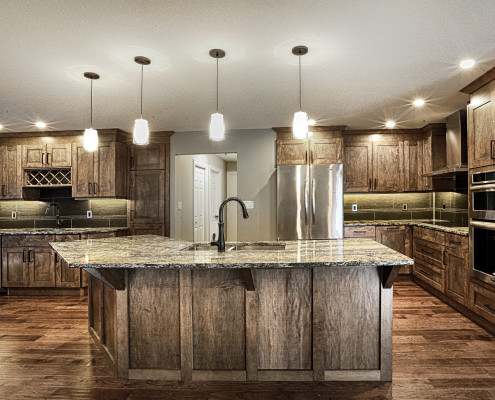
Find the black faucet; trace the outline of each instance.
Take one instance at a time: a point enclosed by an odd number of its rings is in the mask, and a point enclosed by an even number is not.
[[[63,226],[63,222],[64,222],[60,217],[59,205],[55,203],[51,203],[47,208],[45,212],[45,216],[49,211],[52,206],[56,208],[56,216],[57,220],[56,225],[57,229],[59,229]]]
[[[214,241],[215,237],[215,234],[213,234],[213,240],[210,245],[218,246],[218,252],[225,252],[225,246],[224,227],[223,214],[223,210],[226,204],[231,201],[236,201],[241,205],[243,217],[246,220],[249,216],[246,207],[243,201],[236,197],[230,197],[222,202],[219,208],[219,217],[218,222],[219,230],[219,237],[217,241]]]

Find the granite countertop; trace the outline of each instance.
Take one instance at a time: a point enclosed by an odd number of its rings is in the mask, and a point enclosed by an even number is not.
[[[348,221],[344,223],[344,227],[349,226],[349,227],[356,226],[393,226],[402,225],[423,227],[426,228],[444,232],[467,236],[469,235],[469,227],[449,227],[420,220],[377,220],[373,221],[367,220],[362,220],[360,221]]]
[[[186,250],[194,243],[151,235],[49,243],[70,267],[93,268],[271,268],[310,267],[338,267],[351,266],[364,267],[412,265],[413,260],[381,244],[369,239],[309,240],[305,241],[259,242],[264,245],[285,244],[285,250],[241,251],[227,251],[221,254],[216,250]],[[226,247],[238,244],[227,243]]]
[[[121,227],[119,228],[64,228],[60,229],[50,228],[32,228],[10,229],[0,229],[0,236],[30,235],[60,235],[79,234],[98,233],[115,232],[120,231],[124,231],[128,229],[127,227]]]

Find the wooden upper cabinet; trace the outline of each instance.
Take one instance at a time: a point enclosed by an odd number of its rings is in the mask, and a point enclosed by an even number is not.
[[[127,187],[126,183],[127,177],[127,169],[126,148],[125,144],[118,142],[101,143],[97,152],[86,152],[81,144],[72,144],[73,163],[72,174],[72,193],[74,198],[103,197],[125,197]]]
[[[308,155],[309,145],[307,140],[291,139],[278,139],[277,142],[277,165],[302,165],[308,163]]]
[[[343,162],[342,157],[342,137],[337,137],[335,138],[314,138],[310,139],[310,159],[312,164],[334,164]]]
[[[48,144],[38,144],[22,145],[22,164],[23,168],[54,168],[71,167],[71,143],[52,143]]]
[[[317,164],[329,164],[342,163],[342,132],[346,126],[317,126],[310,128],[311,132],[307,139],[294,139],[292,136],[292,128],[273,128],[277,133],[276,151],[277,157],[277,165],[294,165]]]
[[[372,142],[354,143],[344,143],[343,169],[344,179],[344,192],[367,192],[372,191],[372,167],[373,169],[372,157],[373,147]]]
[[[2,172],[0,170],[0,199],[22,199],[22,178],[21,155],[22,148],[19,144],[18,146],[0,146],[0,152]]]
[[[423,171],[423,140],[405,140],[403,150],[404,154],[403,158],[404,172],[404,191],[419,191],[423,190],[424,184],[423,186],[424,178],[422,177]]]
[[[468,107],[468,128],[469,168],[475,168],[493,165],[495,162],[495,102],[490,100],[482,104],[475,107]]]
[[[130,157],[130,166],[131,170],[142,170],[165,169],[166,157],[166,143],[159,143],[157,144],[149,144],[145,146],[137,145],[132,145],[130,149],[131,154]]]
[[[373,142],[373,191],[380,192],[396,192],[401,191],[402,187],[401,183],[402,167],[403,163],[401,150],[402,146],[402,142]]]
[[[129,223],[161,224],[165,222],[165,207],[167,206],[165,200],[165,170],[145,170],[143,171],[131,171],[130,179],[129,204]]]

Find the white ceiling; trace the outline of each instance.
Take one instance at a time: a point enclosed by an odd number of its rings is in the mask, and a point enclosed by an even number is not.
[[[210,114],[215,111],[215,61],[207,53],[212,48],[223,48],[227,54],[220,62],[220,112],[224,113],[227,129],[266,128],[291,125],[293,112],[298,111],[298,82],[297,57],[290,52],[294,45],[307,45],[310,53],[302,58],[303,109],[321,125],[347,125],[351,128],[381,128],[385,119],[396,119],[399,127],[410,128],[441,120],[466,104],[468,97],[457,91],[495,65],[495,0],[433,0],[385,1],[353,0],[231,0],[227,1],[103,0],[0,0],[1,31],[0,54],[0,124],[13,131],[35,130],[31,124],[38,119],[49,123],[49,129],[85,129],[89,123],[89,81],[81,75],[86,71],[98,72],[102,78],[94,84],[94,127],[132,130],[133,120],[139,116],[140,67],[132,61],[135,55],[149,56],[153,63],[144,70],[144,114],[153,130],[191,131],[208,129]],[[474,58],[478,64],[471,70],[461,70],[458,65],[464,58]],[[417,95],[426,98],[427,103],[420,111],[409,105]]]

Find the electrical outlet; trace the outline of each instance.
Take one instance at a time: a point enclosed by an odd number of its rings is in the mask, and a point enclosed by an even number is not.
[[[92,211],[91,210],[87,210],[87,217],[88,219],[92,218]]]
[[[355,212],[358,210],[358,205],[356,204],[352,204],[352,211]]]
[[[407,204],[405,203],[403,203],[403,208],[401,209],[406,210],[407,210]]]
[[[246,209],[254,209],[254,201],[244,201],[244,203],[246,207]]]
[[[17,219],[17,213],[16,211],[12,211],[11,215],[11,219],[13,220]]]
[[[442,206],[442,210],[443,208],[445,211],[446,207],[446,205],[445,202]]]

